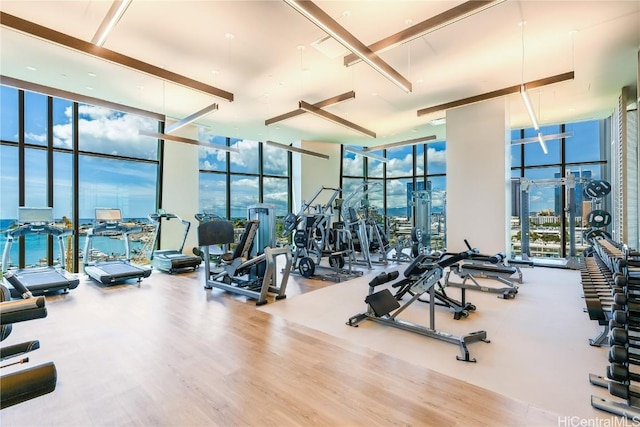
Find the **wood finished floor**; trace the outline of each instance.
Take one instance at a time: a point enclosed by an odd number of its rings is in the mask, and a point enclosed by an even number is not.
[[[7,426],[134,426],[178,425],[183,426],[365,426],[414,425],[418,426],[489,425],[558,425],[558,417],[524,403],[427,369],[422,368],[257,310],[253,301],[216,290],[204,291],[202,271],[173,276],[155,272],[141,283],[104,287],[81,276],[81,285],[67,295],[47,297],[48,317],[16,325],[4,345],[39,338],[42,348],[31,354],[32,365],[52,360],[58,369],[58,386],[53,393],[0,411],[0,424]],[[333,284],[328,282],[296,280],[293,276],[286,291],[289,297]]]

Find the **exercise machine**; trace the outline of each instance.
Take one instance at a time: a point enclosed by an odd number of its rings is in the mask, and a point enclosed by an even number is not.
[[[191,223],[175,214],[168,213],[161,209],[154,213],[149,215],[149,219],[156,225],[153,238],[153,248],[150,259],[152,268],[172,274],[187,271],[192,271],[197,269],[202,262],[201,256],[184,254],[183,251]],[[158,244],[159,236],[163,221],[167,222],[172,220],[180,222],[183,227],[183,234],[180,246],[176,249],[159,249],[155,250]]]
[[[73,234],[73,229],[59,227],[54,224],[53,209],[49,207],[43,208],[19,207],[18,212],[18,226],[6,232],[7,239],[5,244],[2,261],[2,272],[5,273],[8,269],[10,262],[10,253],[12,245],[15,239],[23,236],[48,235],[55,237],[58,243],[59,256],[60,264],[43,267],[32,267],[20,268],[12,271],[14,280],[20,282],[35,295],[61,291],[66,293],[71,289],[75,289],[79,283],[78,276],[65,271],[65,237]],[[13,298],[19,298],[19,292],[11,285],[10,292]]]
[[[402,300],[405,295],[414,296],[413,286],[418,279],[426,272],[427,266],[434,262],[439,261],[445,254],[438,252],[420,254],[408,265],[404,272],[404,278],[393,283],[391,287],[397,289],[394,297],[398,300]],[[434,305],[450,309],[453,313],[453,318],[457,320],[468,317],[471,312],[476,310],[476,305],[466,301],[465,295],[466,291],[462,288],[462,300],[460,301],[451,297],[446,293],[445,287],[440,280],[434,286]],[[432,301],[422,296],[417,299],[417,301],[428,304]]]
[[[267,297],[269,293],[274,293],[277,300],[286,298],[286,287],[292,266],[292,259],[291,252],[288,246],[277,248],[268,246],[255,249],[256,256],[252,255],[254,240],[258,233],[259,219],[250,219],[232,253],[225,253],[220,258],[222,264],[212,266],[210,254],[210,245],[229,245],[235,243],[235,234],[233,225],[230,221],[220,220],[202,222],[198,227],[198,244],[202,248],[205,272],[205,289],[218,288],[229,292],[246,296],[257,300],[256,305],[262,305],[267,303]],[[284,257],[284,265],[280,282],[278,284],[276,266],[278,257]]]
[[[353,269],[350,255],[353,250],[353,242],[351,238],[351,231],[344,227],[332,227],[331,221],[334,213],[334,202],[337,208],[342,205],[342,200],[337,198],[342,189],[336,188],[320,187],[309,202],[304,202],[298,214],[288,213],[284,220],[284,232],[293,234],[293,241],[295,246],[293,260],[293,271],[299,273],[302,277],[339,282],[361,276],[363,271]],[[328,199],[325,203],[314,203],[323,192],[330,192]],[[324,259],[328,260],[329,266],[319,264]]]
[[[57,382],[57,372],[54,362],[46,362],[46,363],[0,376],[0,410],[55,391]],[[7,287],[0,285],[0,341],[4,341],[10,334],[14,323],[47,317],[46,302],[44,296],[35,297],[10,270],[3,274],[3,278],[20,294],[21,299],[10,301],[10,295]],[[0,360],[3,361],[10,358],[22,356],[41,347],[37,339],[0,348]],[[0,366],[2,368],[29,363],[29,357],[23,357],[19,360]]]
[[[385,221],[376,208],[368,205],[367,194],[377,188],[381,190],[382,184],[378,182],[363,182],[348,196],[342,201],[340,212],[342,219],[341,225],[348,229],[350,233],[350,249],[349,254],[353,263],[365,265],[372,270],[373,263],[384,265],[388,263],[387,255],[391,247],[383,226],[380,224],[380,220]],[[375,251],[380,253],[379,259],[374,261],[371,256]],[[362,255],[362,259],[355,258],[358,252]]]
[[[428,253],[431,249],[431,230],[432,214],[431,191],[426,188],[421,190],[416,190],[412,192],[412,204],[415,209],[415,225],[412,229],[411,234],[411,239],[412,243],[411,250],[412,255],[416,257],[420,254]]]
[[[140,226],[133,226],[122,223],[122,217],[120,209],[114,208],[96,208],[95,213],[96,224],[87,231],[84,253],[84,271],[91,278],[100,283],[107,285],[122,283],[134,279],[139,283],[142,279],[150,276],[152,272],[151,268],[131,263],[130,250],[130,234],[143,232]],[[109,260],[101,260],[91,261],[90,257],[93,239],[98,236],[116,237],[121,235],[124,242],[125,251],[124,258]]]
[[[518,285],[523,283],[520,265],[533,266],[532,261],[513,261],[516,265],[511,265],[511,261],[507,261],[505,253],[498,253],[494,255],[476,254],[469,259],[463,260],[462,262],[451,265],[445,276],[445,287],[449,286],[464,289],[476,290],[486,292],[498,294],[498,298],[509,299],[514,299],[518,291]],[[481,285],[477,279],[488,279],[497,281],[505,285],[504,287],[496,287]],[[452,274],[457,276],[463,280],[461,282],[451,281]],[[471,249],[469,243],[465,240],[467,247]]]
[[[521,256],[523,260],[530,260],[532,255],[532,245],[530,239],[531,235],[530,218],[530,203],[532,191],[539,188],[554,188],[558,195],[561,191],[565,191],[566,203],[567,206],[565,210],[566,216],[568,235],[568,240],[560,235],[560,246],[567,244],[569,248],[567,258],[558,263],[548,258],[542,258],[538,257],[535,261],[535,265],[573,269],[580,269],[581,258],[577,256],[576,239],[576,189],[579,185],[583,185],[589,181],[586,177],[577,177],[570,173],[566,177],[531,180],[524,178],[519,178],[520,192],[520,214]],[[537,249],[544,249],[544,245],[537,244]]]
[[[369,282],[369,292],[365,300],[367,307],[366,311],[355,315],[349,318],[346,324],[350,326],[357,326],[362,320],[369,320],[453,344],[458,345],[462,356],[456,356],[457,360],[472,362],[476,362],[476,358],[471,358],[467,346],[468,344],[480,341],[488,343],[487,334],[484,330],[472,332],[464,335],[455,335],[435,329],[435,285],[443,278],[443,270],[450,265],[472,256],[474,251],[469,250],[458,253],[446,253],[436,261],[426,260],[418,266],[424,271],[419,278],[411,284],[411,290],[412,298],[403,304],[398,301],[387,288],[376,292],[376,287],[396,279],[399,275],[397,271],[389,273],[383,272]],[[425,293],[429,293],[429,322],[426,326],[400,319],[399,315]]]

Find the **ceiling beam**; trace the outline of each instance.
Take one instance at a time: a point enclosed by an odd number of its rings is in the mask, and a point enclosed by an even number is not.
[[[299,108],[305,111],[330,121],[361,133],[368,136],[376,138],[376,133],[358,125],[333,114],[317,107],[304,101],[299,101]]]
[[[175,131],[203,117],[214,111],[218,110],[218,104],[214,103],[170,125],[165,128],[165,133],[170,133]]]
[[[340,102],[350,99],[355,98],[355,91],[351,91],[324,100],[317,103],[311,104],[319,108],[321,108],[339,103]],[[275,123],[300,115],[307,113],[305,111],[299,108],[299,109],[294,110],[272,118],[265,120],[265,125],[268,126]]]
[[[234,100],[234,94],[195,80],[122,54],[113,51],[40,25],[0,11],[0,25],[46,40],[101,59],[183,86],[221,98],[230,102]]]
[[[38,93],[75,102],[104,107],[114,110],[146,117],[152,118],[159,121],[166,121],[165,115],[151,112],[122,104],[115,103],[83,95],[25,81],[2,75],[0,75],[0,84],[3,85]]]
[[[324,159],[330,159],[330,156],[325,154],[315,152],[292,146],[293,145],[287,145],[268,140],[264,143],[268,146],[284,150],[295,153],[312,156]]]
[[[421,109],[416,112],[418,117],[432,113],[487,100],[498,97],[520,92],[523,85],[524,85],[525,89],[530,89],[564,81],[574,79],[574,71],[572,71],[536,80],[504,88],[478,95],[458,100]]]
[[[171,141],[190,144],[204,147],[214,149],[230,152],[238,153],[239,152],[238,148],[219,145],[178,136],[143,130],[138,130],[138,135],[153,137],[158,139]]]
[[[412,139],[384,144],[368,147],[363,148],[362,151],[366,152],[373,151],[377,151],[383,149],[397,148],[400,147],[415,145],[425,142],[431,141],[435,141],[437,137],[434,135],[431,135]]]
[[[428,19],[378,41],[368,46],[371,51],[376,53],[385,51],[444,27],[500,3],[506,0],[471,0],[454,7]],[[362,61],[357,55],[352,53],[344,57],[344,65],[348,67]]]
[[[407,93],[412,91],[412,84],[408,80],[372,51],[358,39],[338,23],[319,7],[311,1],[307,0],[284,0],[287,4],[321,29],[346,48],[358,56],[362,60],[399,87]]]

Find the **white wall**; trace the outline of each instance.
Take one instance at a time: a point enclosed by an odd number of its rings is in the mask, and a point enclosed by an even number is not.
[[[466,250],[464,239],[483,253],[507,252],[510,247],[508,228],[510,213],[510,198],[508,189],[510,184],[510,139],[508,109],[506,98],[499,98],[449,110],[446,115],[447,139],[446,153],[447,181],[447,250],[452,251]]]
[[[162,206],[166,212],[175,214],[192,223],[184,248],[185,253],[191,254],[191,249],[197,246],[197,231],[198,223],[194,216],[199,210],[199,181],[198,146],[179,142],[165,141],[164,146],[164,160]],[[183,228],[173,225],[162,228],[160,247],[164,249],[177,249],[182,239]],[[194,127],[188,126],[175,134],[188,138],[197,139],[197,132]]]
[[[292,209],[294,213],[298,213],[301,207],[302,201],[308,202],[316,193],[320,187],[338,188],[340,180],[340,145],[336,144],[314,141],[304,140],[294,144],[296,147],[318,153],[325,154],[331,156],[328,160],[316,157],[294,153],[292,154],[293,172],[292,176],[293,180],[293,205]],[[324,190],[312,204],[324,204],[333,193],[328,190]]]

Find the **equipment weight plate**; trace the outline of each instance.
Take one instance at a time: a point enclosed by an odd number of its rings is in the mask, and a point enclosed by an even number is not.
[[[296,215],[292,213],[288,213],[285,217],[283,226],[284,226],[284,231],[289,232],[293,231],[296,227],[298,222],[298,219]]]
[[[588,213],[587,220],[590,226],[597,228],[608,226],[611,222],[612,219],[611,214],[606,211],[602,210],[595,210]]]
[[[586,230],[583,236],[586,241],[590,242],[595,239],[603,238],[607,238],[610,239],[611,237],[610,232],[609,234],[606,230],[596,229],[588,229],[590,230]]]
[[[306,248],[308,243],[308,238],[307,233],[303,230],[297,230],[294,234],[294,243],[297,248]]]
[[[331,267],[336,268],[343,268],[345,264],[344,256],[341,254],[339,255],[330,255],[329,259],[329,263]]]
[[[313,260],[311,258],[307,257],[302,257],[299,262],[298,267],[300,273],[303,277],[307,278],[311,277],[314,273],[315,269],[315,264]]]
[[[611,190],[611,185],[607,181],[601,180],[591,180],[584,188],[584,194],[590,198],[597,199],[608,195]]]

